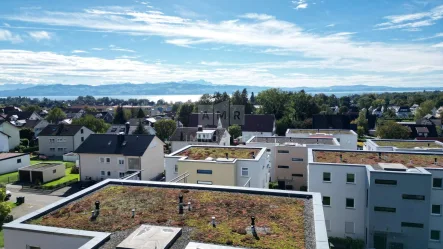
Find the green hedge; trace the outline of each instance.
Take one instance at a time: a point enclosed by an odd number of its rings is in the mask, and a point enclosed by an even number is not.
[[[22,150],[23,152],[24,153],[28,153],[35,152],[39,150],[39,147],[37,146],[33,146],[35,147],[29,147]]]
[[[52,186],[36,185],[32,186],[32,188],[36,189],[53,190],[62,188],[68,186],[77,182],[78,182],[78,179],[74,179],[72,180]]]

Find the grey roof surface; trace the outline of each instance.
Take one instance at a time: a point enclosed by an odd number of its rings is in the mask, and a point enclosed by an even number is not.
[[[272,114],[261,114],[263,115],[255,114],[246,114],[245,117],[245,122],[242,128],[242,131],[261,132],[271,132],[274,130],[275,116]]]
[[[60,124],[58,125],[49,125],[44,128],[40,133],[39,136],[73,136],[84,126],[80,125],[74,125]]]
[[[114,125],[114,124],[110,126],[106,133],[107,134],[118,134],[121,132],[125,133],[126,135],[126,125],[123,124],[119,125]],[[129,129],[129,130],[128,134],[131,135],[137,129],[137,125],[131,125]],[[148,132],[149,127],[148,125],[144,125],[144,127]]]
[[[20,169],[20,170],[37,171],[42,171],[46,169],[61,165],[62,163],[40,163],[32,165],[31,165],[21,168]]]
[[[91,134],[77,149],[75,153],[102,154],[121,154],[127,156],[142,156],[154,138],[154,135],[126,135],[104,134]]]

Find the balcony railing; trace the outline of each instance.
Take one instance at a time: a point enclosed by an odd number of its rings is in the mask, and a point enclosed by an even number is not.
[[[187,183],[187,178],[190,174],[187,172],[184,173],[176,177],[169,181],[169,182],[173,182],[177,183],[183,181],[182,183]]]

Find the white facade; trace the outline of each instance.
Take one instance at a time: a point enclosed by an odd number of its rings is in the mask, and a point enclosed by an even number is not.
[[[231,137],[227,130],[226,130],[223,135],[219,142],[209,142],[201,141],[203,142],[193,141],[171,141],[171,151],[174,152],[183,148],[189,145],[207,145],[216,146],[220,145],[221,146],[229,146],[230,144],[230,137]],[[209,136],[212,137],[212,134]]]
[[[1,159],[0,160],[0,175],[17,171],[20,168],[31,165],[30,164],[30,158],[29,154],[17,153],[8,153],[6,154],[11,154],[9,158]]]
[[[155,137],[147,149],[141,157],[133,156],[127,156],[119,154],[96,154],[78,153],[79,157],[80,175],[80,180],[93,180],[98,181],[108,179],[119,179],[125,176],[127,172],[141,171],[141,180],[149,180],[157,176],[163,172],[164,168],[164,160],[163,143],[159,138]]]
[[[39,133],[47,126],[49,125],[48,121],[44,120],[40,120],[34,128],[34,136],[37,137],[38,137]]]
[[[401,151],[420,152],[418,151],[427,152],[443,152],[443,143],[438,141],[432,140],[407,140],[385,139],[375,139],[373,140],[368,140],[364,143],[363,150],[372,151]],[[418,146],[410,148],[397,147],[393,146],[381,146],[377,143],[381,141],[391,142],[394,144],[397,142],[401,144],[405,144],[409,143],[418,145]]]
[[[10,150],[9,145],[9,136],[3,133],[0,133],[0,152],[8,152]]]
[[[8,140],[9,150],[13,149],[19,145],[20,145],[20,136],[19,129],[8,122],[6,121],[0,124],[0,131],[10,136]]]
[[[328,129],[288,129],[286,132],[286,137],[326,137],[324,138],[331,137],[336,138],[339,143],[340,143],[341,149],[350,150],[357,150],[358,135],[354,131],[350,130]]]
[[[251,139],[252,137],[257,136],[272,136],[274,135],[273,132],[254,132],[246,131],[242,131],[242,142],[245,142]]]
[[[87,139],[89,135],[94,134],[94,132],[89,129],[85,127],[80,128],[74,136],[39,136],[39,153],[49,156],[62,156],[67,153],[75,151],[79,147],[81,143]]]

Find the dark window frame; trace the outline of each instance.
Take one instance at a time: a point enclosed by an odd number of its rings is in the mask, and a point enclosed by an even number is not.
[[[374,182],[374,184],[385,185],[397,185],[397,180],[380,179],[379,179],[375,179]]]
[[[323,177],[323,182],[331,182],[332,180],[332,176],[331,172],[323,172],[323,176],[322,179]],[[325,177],[325,174],[329,174],[329,179],[328,181]]]
[[[331,197],[329,196],[323,196],[322,201],[322,205],[325,206],[331,206]],[[325,200],[328,200],[328,204],[325,204]]]
[[[282,154],[288,154],[289,152],[289,150],[277,150],[277,153]]]
[[[283,165],[278,165],[278,168],[287,169],[289,169],[289,166]]]
[[[377,212],[381,212],[396,213],[396,208],[388,207],[374,206],[374,211]]]
[[[407,200],[418,200],[423,201],[425,200],[425,196],[423,195],[414,195],[406,194],[402,194],[402,199]]]
[[[419,228],[424,228],[424,224],[420,223],[406,222],[401,222],[401,227]]]
[[[212,170],[197,169],[197,174],[205,174],[212,175],[213,174]]]

